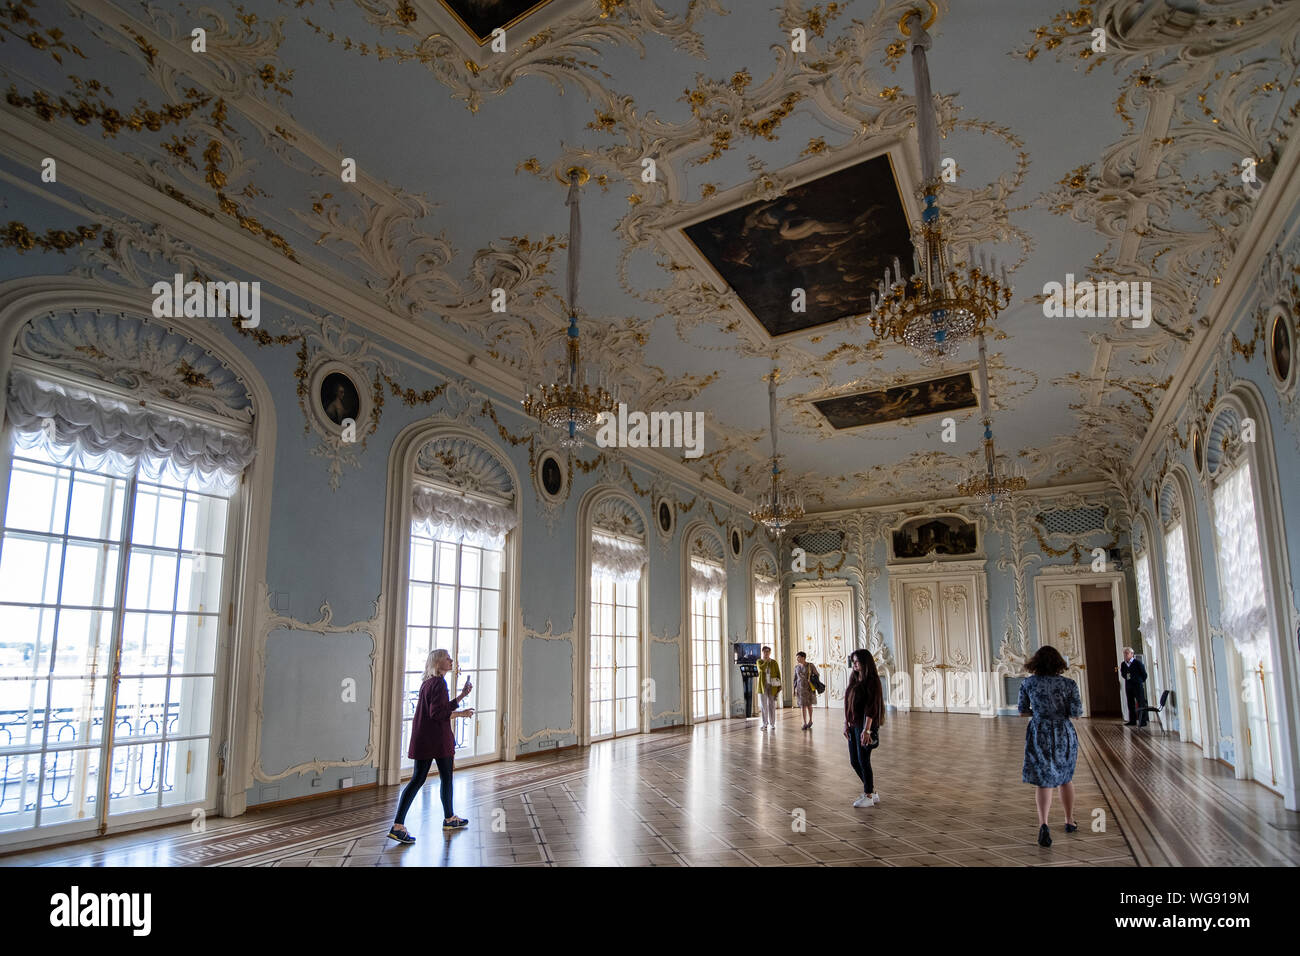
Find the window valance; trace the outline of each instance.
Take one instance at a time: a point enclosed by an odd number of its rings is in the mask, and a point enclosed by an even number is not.
[[[251,436],[171,415],[153,408],[142,408],[89,389],[81,389],[45,380],[25,369],[14,369],[10,375],[6,413],[15,430],[14,443],[18,449],[40,449],[56,462],[85,470],[107,472],[123,478],[138,473],[147,480],[172,482],[196,490],[229,496],[235,492],[240,475],[256,456]]]
[[[617,580],[626,580],[630,581],[638,579],[647,558],[647,551],[643,543],[605,534],[597,530],[593,531],[591,556],[593,573],[611,577]]]
[[[500,549],[504,544],[506,534],[517,526],[517,516],[513,508],[487,500],[417,485],[412,495],[412,527],[414,531],[438,538],[455,540],[490,549]]]
[[[701,560],[693,557],[690,562],[689,575],[689,585],[692,590],[699,590],[709,596],[721,594],[725,589],[727,579],[725,570],[722,566]]]

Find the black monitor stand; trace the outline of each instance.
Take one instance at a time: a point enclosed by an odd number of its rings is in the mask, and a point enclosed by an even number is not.
[[[748,719],[754,716],[753,711],[753,680],[758,674],[758,669],[756,665],[757,658],[745,653],[742,644],[734,644],[733,649],[735,657],[735,661],[738,665],[743,679],[743,689],[745,704],[745,718]]]

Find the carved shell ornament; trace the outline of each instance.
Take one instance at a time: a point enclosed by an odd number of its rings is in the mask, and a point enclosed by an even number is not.
[[[418,474],[437,482],[462,491],[474,492],[512,501],[515,489],[508,471],[496,455],[482,444],[465,437],[452,436],[435,439],[424,445],[417,454],[415,468]]]
[[[38,317],[23,326],[16,341],[15,354],[133,391],[142,399],[159,398],[211,412],[242,422],[252,421],[252,400],[248,389],[224,363],[182,333],[156,321],[126,315],[79,310]]]

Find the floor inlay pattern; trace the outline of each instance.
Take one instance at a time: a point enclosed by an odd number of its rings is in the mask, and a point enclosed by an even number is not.
[[[1024,721],[922,713],[890,715],[873,761],[882,804],[867,810],[850,806],[860,790],[848,762],[838,716],[819,712],[815,729],[801,732],[798,712],[784,711],[778,731],[763,732],[756,721],[717,721],[694,728],[604,742],[588,749],[456,771],[456,808],[472,821],[470,829],[444,835],[435,777],[420,792],[407,821],[418,843],[400,847],[385,838],[399,788],[383,788],[208,822],[206,833],[194,834],[187,823],[0,858],[4,865],[429,866],[1111,866],[1296,862],[1296,829],[1267,833],[1292,819],[1275,799],[1176,741],[1106,722],[1077,721],[1083,746],[1075,778],[1080,833],[1065,835],[1059,798],[1052,809],[1053,847],[1037,847],[1033,788],[1020,782]]]

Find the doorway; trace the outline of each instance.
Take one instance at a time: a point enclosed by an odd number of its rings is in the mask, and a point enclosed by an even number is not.
[[[1086,659],[1095,663],[1087,672],[1088,692],[1092,704],[1091,715],[1095,717],[1127,717],[1123,710],[1125,703],[1121,690],[1121,680],[1118,676],[1118,662],[1110,669],[1104,663],[1113,656],[1116,643],[1114,606],[1111,601],[1111,589],[1105,585],[1092,588],[1080,587],[1082,626]]]

